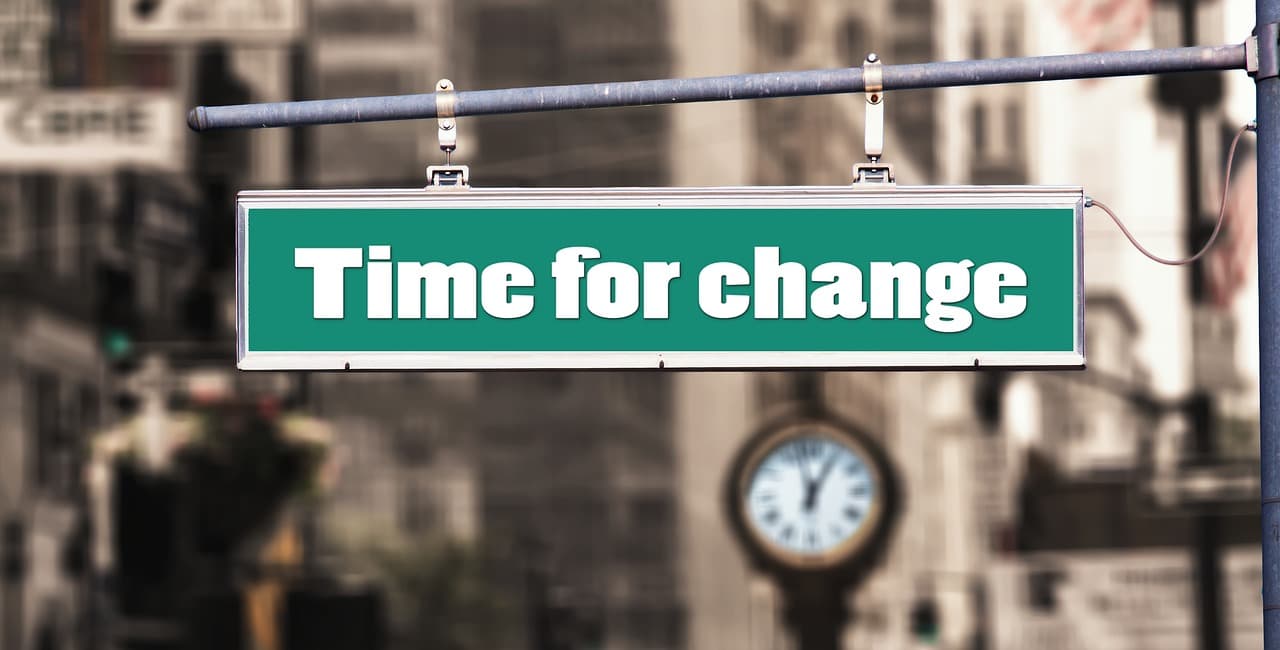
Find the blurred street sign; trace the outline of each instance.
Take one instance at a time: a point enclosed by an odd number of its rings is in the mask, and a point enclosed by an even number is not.
[[[237,206],[238,367],[250,369],[723,368],[1032,366],[1077,368],[1083,364],[1080,219],[1084,196],[1079,188],[988,188],[906,187],[888,189],[822,188],[304,191],[241,193]]]
[[[122,41],[137,42],[193,43],[215,40],[243,42],[286,42],[299,36],[303,19],[301,0],[113,0],[113,21],[115,38]]]
[[[142,91],[113,90],[109,91],[62,91],[0,97],[0,169],[43,169],[81,171],[98,171],[127,166],[145,168],[176,169],[181,163],[183,138],[181,108],[177,98],[168,94]]]

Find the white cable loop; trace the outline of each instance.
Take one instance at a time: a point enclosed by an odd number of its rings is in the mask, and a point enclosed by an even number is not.
[[[1182,259],[1172,259],[1164,258],[1154,254],[1139,243],[1113,210],[1103,203],[1087,196],[1085,202],[1086,207],[1096,206],[1108,214],[1131,244],[1144,255],[1150,259],[1161,264],[1173,266],[1186,265],[1194,262],[1208,252],[1215,242],[1223,225],[1228,196],[1233,161],[1239,141],[1246,131],[1256,130],[1256,123],[1250,122],[1239,129],[1232,140],[1226,162],[1225,176],[1223,186],[1222,198],[1216,224],[1209,238],[1200,250],[1190,257]]]

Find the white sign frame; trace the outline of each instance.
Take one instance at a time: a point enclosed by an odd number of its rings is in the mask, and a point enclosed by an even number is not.
[[[1058,369],[1083,369],[1085,362],[1084,320],[1083,233],[1084,196],[1082,187],[1046,186],[924,186],[879,188],[802,186],[798,187],[474,189],[332,190],[246,191],[239,193],[236,207],[237,367],[242,370],[397,370],[596,369],[868,369],[970,369],[983,367]],[[318,352],[250,352],[247,347],[248,245],[247,219],[250,209],[273,208],[572,208],[736,207],[773,208],[818,207],[883,208],[988,208],[1073,209],[1074,218],[1074,350],[1064,352],[952,351],[820,351],[574,351]]]

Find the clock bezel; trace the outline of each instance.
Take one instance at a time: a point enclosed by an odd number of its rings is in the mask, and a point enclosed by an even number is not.
[[[831,571],[842,568],[855,569],[870,557],[886,536],[896,497],[895,477],[884,453],[876,443],[854,427],[825,416],[794,418],[765,427],[750,439],[738,454],[729,483],[729,510],[736,530],[757,563],[777,572],[813,573]],[[862,460],[872,478],[873,496],[865,519],[854,533],[836,545],[817,553],[803,553],[782,547],[771,540],[757,527],[749,511],[748,491],[752,477],[766,458],[780,447],[794,439],[819,437],[843,446]]]

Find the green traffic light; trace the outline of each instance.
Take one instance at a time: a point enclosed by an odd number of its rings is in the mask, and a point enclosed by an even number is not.
[[[103,338],[103,344],[104,350],[108,357],[113,360],[117,360],[123,358],[131,353],[133,346],[132,340],[128,334],[120,330],[113,330],[107,331]]]
[[[938,613],[935,604],[931,601],[918,601],[911,611],[911,622],[912,630],[917,642],[929,645],[938,644],[939,636]]]

